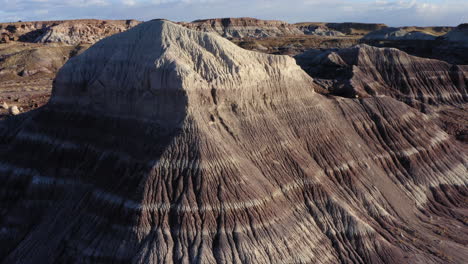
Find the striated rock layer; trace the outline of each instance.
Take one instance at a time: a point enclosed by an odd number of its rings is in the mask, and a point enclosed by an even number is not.
[[[416,57],[394,48],[378,48],[365,45],[358,45],[351,48],[337,50],[333,49],[323,51],[311,50],[295,57],[299,64],[313,76],[322,79],[334,80],[339,84],[330,88],[332,93],[349,97],[385,94],[400,99],[405,98],[409,101],[418,101],[424,103],[462,103],[468,100],[467,90],[468,82],[468,67],[461,65],[453,65],[439,60]]]
[[[354,98],[376,96],[390,96],[419,110],[442,122],[447,131],[466,142],[468,138],[468,117],[465,111],[468,98],[468,67],[463,65],[454,65],[438,60],[421,58],[413,56],[394,48],[378,48],[365,45],[359,45],[351,48],[336,50],[331,49],[323,51],[312,50],[296,56],[297,62],[322,86],[324,93]]]
[[[465,145],[455,140],[424,114],[390,97],[359,99],[328,97],[316,93],[313,81],[290,57],[267,55],[244,50],[219,36],[193,31],[166,21],[150,21],[125,32],[102,40],[82,54],[69,60],[57,76],[51,100],[44,108],[0,122],[0,177],[3,183],[0,189],[0,258],[5,263],[359,263],[462,263],[468,256],[466,218],[467,178]]]
[[[139,24],[141,22],[135,20],[115,21],[110,20],[106,21],[93,20],[89,21],[79,21],[68,21],[47,28],[44,33],[34,40],[34,42],[44,43],[53,42],[59,42],[73,45],[81,43],[94,43],[104,38],[127,30]]]
[[[11,40],[18,40],[28,42],[37,42],[41,43],[56,42],[74,45],[81,43],[94,43],[99,40],[114,34],[122,32],[141,23],[140,21],[132,20],[106,20],[82,19],[80,20],[48,21],[22,22],[6,23],[0,23],[0,42],[7,42]]]
[[[253,18],[243,17],[245,18],[222,18],[198,20],[188,23],[179,23],[188,28],[204,32],[214,32],[224,37],[231,38],[249,38],[247,37],[257,38],[276,37],[298,35],[304,35],[303,31],[292,25],[286,22],[275,20],[261,20]]]

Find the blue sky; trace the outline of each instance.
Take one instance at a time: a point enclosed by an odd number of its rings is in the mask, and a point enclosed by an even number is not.
[[[157,18],[164,18],[177,21],[190,21],[201,18],[228,17],[241,17],[245,16],[263,19],[277,19],[292,22],[314,21],[335,22],[373,22],[385,23],[391,26],[414,25],[422,26],[443,25],[453,26],[468,22],[468,0],[326,0],[219,0],[0,0],[0,22],[44,20],[74,19],[81,18],[118,19],[132,19],[146,20]]]

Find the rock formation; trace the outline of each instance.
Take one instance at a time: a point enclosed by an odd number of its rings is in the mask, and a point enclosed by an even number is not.
[[[296,27],[307,35],[326,36],[340,37],[345,35],[344,33],[334,30],[332,30],[327,27],[323,25],[318,25],[303,23],[305,24],[295,24]]]
[[[442,35],[442,39],[451,43],[452,44],[458,45],[463,47],[468,48],[468,23],[464,23],[466,24],[461,24],[456,28],[443,36]]]
[[[222,18],[218,19],[212,19],[198,20],[188,23],[180,23],[188,28],[204,32],[214,32],[224,37],[231,38],[244,38],[248,37],[257,38],[273,37],[297,35],[303,35],[303,32],[294,26],[286,22],[274,20],[261,20],[253,18]]]
[[[81,20],[49,21],[24,22],[6,23],[0,23],[0,33],[4,42],[12,40],[18,40],[28,42],[60,42],[75,45],[81,43],[94,43],[103,38],[126,30],[139,24],[141,22],[134,20],[88,20],[85,19]]]
[[[389,96],[416,108],[428,114],[434,111],[443,110],[448,107],[452,109],[454,115],[459,116],[455,125],[463,127],[454,133],[466,140],[468,129],[468,118],[464,113],[465,106],[468,100],[468,67],[461,65],[453,65],[438,60],[421,58],[413,56],[394,48],[378,48],[365,45],[359,45],[352,48],[336,50],[332,49],[324,51],[312,50],[296,56],[298,63],[324,88],[324,92],[347,97],[352,97]],[[438,116],[435,112],[431,114]]]
[[[433,50],[433,53],[446,60],[454,63],[468,65],[468,51],[467,53],[468,45],[468,23],[460,25],[453,30],[442,36],[438,40],[438,41]]]
[[[140,22],[134,20],[120,21],[96,21],[93,20],[89,21],[85,21],[81,23],[76,21],[62,23],[48,28],[44,33],[35,40],[35,42],[60,42],[68,44],[90,43],[94,43],[101,39],[126,30],[139,24]]]
[[[384,24],[368,23],[357,23],[349,22],[347,23],[327,23],[325,24],[328,28],[339,31],[345,34],[350,35],[364,35],[370,32],[382,29],[388,27],[388,26]]]
[[[308,27],[317,27],[326,28],[327,30],[340,32],[346,35],[364,35],[377,30],[389,27],[385,24],[367,23],[356,23],[352,22],[338,23],[312,22],[302,22],[293,24],[301,29]]]
[[[263,38],[295,36],[309,35],[338,37],[348,35],[363,35],[371,31],[378,30],[387,26],[383,24],[348,23],[311,23],[307,22],[292,24],[283,21],[273,20],[263,20],[244,17],[246,18],[226,18],[198,20],[188,23],[181,22],[180,24],[188,28],[204,32],[214,32],[224,37],[231,38]]]
[[[378,48],[362,44],[348,49],[331,49],[323,51],[311,50],[295,57],[300,65],[314,77],[338,80],[346,78],[346,85],[340,85],[331,88],[333,94],[351,97],[357,96],[364,97],[371,95],[389,95],[395,98],[406,98],[410,101],[418,101],[424,103],[461,103],[468,100],[467,93],[468,76],[467,67],[459,65],[451,65],[445,62],[431,59],[419,58],[393,48]]]
[[[30,46],[12,47],[11,51],[0,49],[0,81],[11,79],[16,75],[22,77],[34,75],[40,73],[51,74],[55,74],[62,65],[67,61],[70,56],[77,48],[73,46],[47,46],[47,47],[35,45]]]
[[[188,28],[204,32],[214,32],[226,38],[261,38],[295,36],[311,35],[324,36],[363,35],[388,26],[381,24],[351,23],[304,23],[290,24],[284,21],[272,20],[262,20],[254,18],[243,17],[241,18],[219,18],[198,20],[191,22],[177,22]],[[29,42],[60,42],[75,45],[82,42],[87,43],[94,43],[99,40],[110,35],[122,32],[137,25],[142,22],[134,20],[100,20],[85,19],[81,20],[47,21],[5,23],[0,23],[0,43],[19,40]]]
[[[324,96],[313,91],[319,88],[291,57],[268,55],[244,50],[216,35],[193,31],[166,21],[150,21],[125,32],[104,39],[79,56],[70,59],[56,77],[51,101],[43,108],[0,122],[0,179],[0,258],[5,263],[209,263],[463,263],[468,257],[466,219],[467,178],[465,146],[446,133],[426,115],[389,96],[354,99]]]
[[[363,37],[364,40],[435,40],[436,36],[419,31],[411,31],[401,28],[387,27],[389,28],[385,28],[375,31],[371,32]]]
[[[434,26],[424,27],[410,26],[406,26],[401,28],[407,31],[416,31],[421,32],[432,35],[437,36],[441,36],[446,34],[454,29],[455,29],[455,27],[447,26]]]
[[[18,107],[16,106],[10,106],[9,111],[10,114],[12,115],[16,115],[20,114],[20,111]]]

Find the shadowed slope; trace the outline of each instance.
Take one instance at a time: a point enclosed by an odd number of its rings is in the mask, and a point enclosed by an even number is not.
[[[312,79],[296,65],[293,59],[285,56],[272,56],[243,50],[219,36],[192,31],[165,21],[150,21],[118,35],[107,38],[68,62],[57,76],[51,101],[45,108],[2,122],[0,153],[2,163],[0,174],[2,179],[0,217],[0,257],[7,263],[60,262],[147,263],[461,263],[467,257],[466,240],[466,156],[463,145],[448,135],[423,114],[389,97],[363,99],[329,98],[315,93]]]
[[[331,87],[326,87],[332,94],[353,97],[357,96],[362,97],[380,95],[389,95],[399,100],[407,101],[411,105],[419,103],[426,103],[434,105],[441,104],[451,104],[464,103],[468,98],[467,90],[468,78],[468,71],[466,66],[460,65],[452,65],[439,60],[416,57],[394,48],[378,48],[365,45],[359,45],[354,47],[345,49],[320,51],[312,50],[296,56],[298,62],[310,75],[319,79],[329,79],[337,82]]]
[[[433,59],[426,59],[414,56],[393,48],[377,48],[365,45],[359,45],[353,48],[325,51],[311,50],[295,57],[299,65],[314,78],[315,82],[320,84],[324,93],[354,98],[375,96],[374,97],[389,96],[407,104],[423,112],[436,121],[448,132],[464,142],[468,142],[468,119],[465,108],[468,97],[468,67],[464,65],[452,65],[445,62]]]

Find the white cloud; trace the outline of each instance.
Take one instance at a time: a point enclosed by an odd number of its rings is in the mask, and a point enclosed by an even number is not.
[[[122,0],[122,4],[128,6],[135,6],[137,3],[137,1],[135,0]]]

